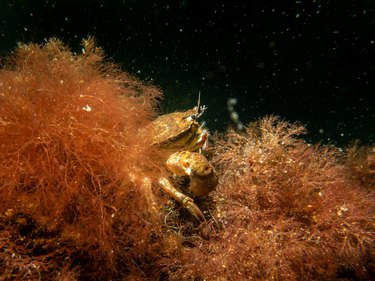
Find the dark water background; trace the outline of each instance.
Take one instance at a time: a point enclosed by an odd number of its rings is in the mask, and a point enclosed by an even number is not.
[[[80,51],[79,42],[89,35],[94,35],[109,56],[126,70],[144,80],[151,80],[162,88],[166,97],[162,105],[164,112],[193,107],[196,103],[198,92],[202,92],[202,100],[209,108],[204,118],[210,130],[224,131],[231,123],[226,107],[227,99],[234,97],[240,102],[236,107],[242,121],[247,123],[267,114],[276,114],[289,121],[299,121],[307,126],[309,141],[344,145],[358,138],[366,145],[375,142],[375,0],[332,0],[268,1],[250,0],[236,1],[214,0],[171,0],[159,1],[137,0],[132,1],[108,0],[94,1],[74,0],[1,0],[0,5],[0,56],[7,54],[20,42],[42,42],[53,35],[70,44],[76,52]]]

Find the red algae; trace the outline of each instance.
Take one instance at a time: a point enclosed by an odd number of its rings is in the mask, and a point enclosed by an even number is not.
[[[249,126],[243,135],[230,130],[225,137],[218,141],[213,149],[216,151],[213,160],[221,180],[218,190],[212,197],[216,204],[211,210],[212,218],[210,222],[211,231],[209,240],[201,240],[179,251],[177,256],[170,252],[168,257],[159,261],[170,273],[171,280],[190,280],[191,275],[204,280],[265,280],[370,280],[374,270],[374,194],[349,175],[347,166],[342,163],[343,154],[333,147],[312,146],[304,142],[300,136],[305,131],[302,126],[282,121],[275,117],[267,117]]]
[[[153,136],[144,129],[156,115],[155,110],[161,92],[156,87],[142,83],[105,59],[102,51],[91,38],[83,41],[83,54],[73,54],[60,40],[52,39],[43,45],[21,45],[5,61],[0,73],[0,279],[7,280],[370,280],[374,273],[374,148],[352,147],[345,153],[334,147],[307,144],[301,137],[306,132],[303,126],[286,122],[271,116],[248,125],[244,134],[230,130],[216,139],[209,151],[220,181],[218,189],[197,203],[209,221],[199,226],[171,200],[167,201],[156,186],[145,186],[146,178],[155,183],[160,176],[167,176],[164,167],[165,153],[151,145]],[[177,179],[174,183],[183,188],[184,180]]]
[[[74,54],[58,40],[52,39],[44,45],[23,45],[16,49],[0,72],[0,225],[0,233],[2,244],[0,250],[0,270],[2,279],[38,279],[40,274],[44,279],[56,279],[62,267],[66,276],[78,276],[82,279],[105,279],[125,275],[121,263],[140,256],[151,247],[150,238],[161,230],[159,221],[153,221],[148,212],[151,208],[140,180],[147,176],[152,179],[163,170],[154,168],[161,166],[157,151],[150,146],[151,138],[137,136],[139,128],[149,124],[157,101],[162,95],[157,88],[147,85],[118,70],[116,66],[104,60],[102,50],[94,45],[93,38],[83,41],[84,52],[79,55]],[[128,262],[126,271],[131,272],[134,265]]]

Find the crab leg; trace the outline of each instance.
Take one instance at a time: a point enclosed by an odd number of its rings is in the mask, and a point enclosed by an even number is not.
[[[143,190],[143,194],[145,195],[146,203],[149,208],[148,210],[151,215],[156,218],[160,211],[157,204],[156,203],[152,189],[152,184],[150,179],[146,177],[142,179],[142,182],[140,186]],[[132,173],[129,174],[130,180],[134,183],[138,182],[137,181],[137,177]]]
[[[197,220],[201,222],[206,222],[205,218],[203,214],[199,208],[194,202],[193,199],[180,192],[170,183],[168,179],[164,178],[160,178],[159,183],[165,192],[177,201],[183,205],[183,207],[187,209]]]

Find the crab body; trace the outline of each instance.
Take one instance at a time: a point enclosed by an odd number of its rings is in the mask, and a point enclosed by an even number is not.
[[[204,145],[208,134],[197,121],[198,117],[204,112],[198,113],[197,108],[181,112],[176,112],[164,115],[162,115],[153,121],[152,124],[154,131],[153,143],[164,149],[177,151],[180,150],[185,150],[194,151],[200,148]]]
[[[167,169],[172,173],[181,176],[188,176],[190,179],[190,189],[193,194],[198,197],[205,196],[214,189],[218,183],[218,179],[215,171],[213,167],[203,155],[197,151],[205,147],[207,141],[208,133],[198,122],[198,118],[204,113],[205,107],[197,107],[183,112],[176,112],[160,116],[152,122],[150,130],[153,132],[153,144],[171,153],[166,163]],[[183,205],[195,217],[201,222],[205,221],[204,216],[192,199],[175,188],[167,178],[160,178],[159,183],[165,192]]]

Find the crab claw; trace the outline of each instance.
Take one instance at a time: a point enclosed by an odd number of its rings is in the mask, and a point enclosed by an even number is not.
[[[174,153],[170,156],[166,163],[168,170],[177,175],[190,177],[190,184],[189,189],[193,192],[195,196],[200,197],[206,196],[209,193],[214,190],[218,183],[218,178],[215,171],[213,167],[202,154],[194,152],[186,151],[182,151]]]
[[[203,214],[199,208],[194,202],[193,199],[187,196],[179,191],[170,183],[168,179],[164,178],[160,178],[159,183],[163,190],[169,195],[177,201],[182,204],[183,207],[187,209],[190,213],[192,215],[201,223],[206,221],[206,220]]]
[[[188,201],[187,199],[186,202],[182,202],[182,204],[190,213],[192,215],[200,222],[206,222],[206,220],[203,214],[199,208],[194,202],[191,198],[188,197]]]

